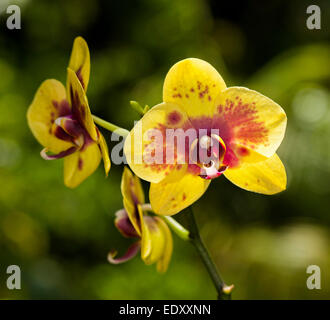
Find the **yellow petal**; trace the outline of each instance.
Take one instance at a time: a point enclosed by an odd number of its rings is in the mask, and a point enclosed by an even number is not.
[[[171,258],[173,247],[173,242],[171,233],[167,225],[161,218],[152,216],[144,216],[140,205],[138,205],[139,218],[141,222],[141,257],[144,262],[148,265],[152,264],[157,262],[157,270],[160,272],[165,272],[167,269]]]
[[[68,68],[72,69],[76,74],[81,84],[85,91],[87,91],[90,73],[90,55],[88,46],[85,40],[81,37],[77,37],[74,42],[70,60]],[[70,79],[67,79],[67,83],[69,84]]]
[[[182,108],[175,104],[161,103],[153,108],[143,116],[141,120],[137,122],[125,141],[124,152],[128,163],[136,175],[145,180],[152,182],[159,182],[169,175],[175,174],[177,178],[183,175],[186,168],[182,164],[184,164],[183,154],[179,154],[173,147],[173,144],[167,144],[166,141],[173,141],[166,138],[167,129],[171,129],[175,135],[176,129],[182,130],[181,128],[189,121],[186,114]],[[180,136],[184,139],[183,135]],[[181,164],[179,163],[179,157]]]
[[[213,120],[213,127],[220,130],[219,134],[223,139],[230,150],[236,154],[232,155],[243,159],[252,152],[257,153],[268,158],[273,155],[282,141],[285,133],[287,119],[284,111],[280,106],[270,99],[255,91],[240,87],[231,87],[220,93],[216,100],[216,111]],[[233,145],[245,147],[240,156],[236,151]]]
[[[168,182],[166,179],[159,183],[151,183],[149,195],[151,205],[154,212],[160,215],[172,215],[177,213],[184,209],[199,199],[204,193],[210,184],[210,180],[205,180],[198,176],[190,174],[185,174],[180,180],[176,181],[172,181]]]
[[[88,177],[96,170],[100,162],[101,158],[101,153],[97,144],[93,142],[83,148],[80,150],[67,157],[64,158],[64,182],[67,187],[74,188],[76,187]]]
[[[132,224],[139,235],[141,235],[141,231],[137,209],[137,204],[144,204],[145,201],[143,189],[139,178],[133,175],[131,171],[126,167],[124,167],[121,183],[121,192],[123,196],[124,207]]]
[[[90,136],[94,141],[98,141],[98,137],[95,125],[92,117],[87,98],[85,92],[74,71],[68,68],[67,70],[68,74],[68,82],[67,88],[70,105],[72,106],[72,112],[75,119],[86,129]]]
[[[143,260],[148,258],[147,257],[150,255],[152,248],[152,244],[151,237],[149,229],[146,224],[144,220],[144,217],[142,209],[140,204],[137,205],[137,206],[140,224],[141,224],[140,234],[141,238],[141,257]]]
[[[158,261],[163,257],[167,239],[165,233],[164,235],[163,229],[159,225],[159,220],[154,217],[148,216],[143,216],[142,225],[143,225],[142,234],[141,253],[141,257],[145,263],[145,264],[149,265],[154,263]]]
[[[230,168],[225,171],[224,174],[231,182],[240,187],[246,190],[269,195],[277,193],[282,191],[286,189],[286,184],[287,180],[285,168],[283,164],[277,155],[275,154],[267,160],[255,163],[243,163],[241,167],[230,169]]]
[[[111,162],[109,157],[109,153],[107,144],[101,132],[96,128],[99,136],[98,144],[101,152],[104,165],[104,167],[106,175],[107,176],[110,170],[111,166]]]
[[[183,107],[189,118],[194,117],[207,116],[212,117],[214,112],[215,105],[214,102],[219,93],[226,88],[225,82],[215,68],[208,63],[202,60],[194,58],[190,58],[178,62],[170,69],[165,79],[163,90],[163,101],[177,104]]]
[[[173,248],[173,241],[171,232],[168,226],[162,219],[158,217],[153,217],[155,218],[157,222],[159,227],[164,235],[165,239],[165,244],[161,258],[158,260],[157,265],[157,271],[163,273],[167,271],[169,263],[171,259]]]
[[[73,143],[59,139],[53,134],[52,128],[55,121],[58,117],[68,114],[70,111],[70,107],[66,99],[66,94],[64,86],[58,80],[45,80],[39,88],[32,103],[29,107],[27,114],[28,123],[31,130],[38,142],[52,152],[57,153],[68,149],[73,146]]]

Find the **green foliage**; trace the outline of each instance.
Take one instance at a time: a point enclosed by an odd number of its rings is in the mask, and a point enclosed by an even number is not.
[[[91,76],[88,95],[92,113],[130,130],[139,115],[130,108],[130,99],[152,106],[162,101],[162,82],[168,69],[180,59],[193,56],[207,60],[220,71],[228,85],[245,85],[270,97],[282,105],[288,115],[288,131],[279,152],[288,172],[289,182],[287,191],[273,197],[252,194],[237,188],[223,178],[217,179],[205,195],[195,206],[195,212],[202,227],[202,234],[227,283],[235,283],[233,298],[309,298],[329,298],[330,294],[326,273],[330,270],[329,243],[330,209],[330,86],[329,35],[324,31],[312,33],[305,28],[305,15],[298,24],[293,22],[298,12],[305,12],[303,6],[290,11],[290,5],[283,1],[279,7],[274,5],[271,12],[258,16],[267,5],[256,11],[248,5],[245,9],[251,19],[258,19],[260,28],[286,11],[289,18],[280,36],[275,26],[271,34],[251,34],[246,26],[246,16],[231,11],[234,7],[225,10],[214,2],[188,0],[180,1],[127,1],[27,0],[22,2],[22,30],[10,31],[5,29],[5,14],[0,15],[0,251],[1,270],[9,264],[19,264],[22,270],[22,291],[8,291],[0,280],[0,298],[192,299],[213,299],[215,292],[207,275],[193,248],[175,236],[174,255],[168,272],[164,275],[158,275],[153,266],[147,267],[138,258],[121,266],[109,265],[106,261],[108,250],[117,247],[121,253],[131,241],[122,238],[113,225],[115,211],[123,207],[119,185],[123,167],[113,165],[107,180],[101,168],[78,188],[72,191],[63,186],[62,161],[43,161],[39,155],[41,149],[27,126],[26,111],[39,85],[47,78],[55,78],[64,82],[73,39],[80,34],[88,41],[91,53]],[[321,266],[323,289],[319,292],[306,290],[306,269],[311,263]],[[270,43],[269,47],[260,50],[264,43]]]

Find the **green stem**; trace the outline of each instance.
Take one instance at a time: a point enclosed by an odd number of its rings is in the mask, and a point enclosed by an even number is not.
[[[234,286],[227,286],[222,279],[218,271],[216,266],[202,240],[194,215],[193,211],[191,206],[188,208],[189,212],[187,216],[189,220],[190,226],[190,238],[195,247],[199,254],[208,272],[217,291],[218,295],[218,300],[227,300],[231,299],[231,292]]]
[[[176,220],[169,216],[158,216],[160,217],[168,224],[173,231],[175,233],[182,239],[186,241],[189,241],[190,239],[189,235],[189,231],[184,228],[181,224],[176,221]],[[141,207],[143,211],[153,211],[151,205],[148,203],[144,204],[142,204]]]
[[[188,230],[184,228],[181,224],[176,221],[176,220],[169,216],[162,216],[162,217],[174,232],[182,239],[186,241],[189,241],[190,239],[190,234]]]
[[[94,115],[92,115],[94,122],[100,126],[104,128],[121,136],[126,137],[129,133],[129,131],[125,129],[115,125],[100,118]]]

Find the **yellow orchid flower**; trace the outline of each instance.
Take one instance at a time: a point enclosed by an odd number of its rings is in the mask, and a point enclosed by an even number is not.
[[[42,83],[37,92],[32,103],[29,107],[27,114],[28,123],[31,130],[35,137],[44,148],[41,152],[41,156],[47,160],[57,159],[65,157],[64,162],[64,182],[66,186],[73,188],[77,186],[85,179],[94,172],[103,158],[106,175],[108,174],[111,165],[109,157],[107,145],[103,136],[95,125],[91,113],[86,95],[90,71],[90,55],[87,43],[83,38],[79,37],[75,39],[69,64],[67,71],[67,77],[66,90],[60,81],[51,79]]]
[[[122,235],[129,238],[137,238],[138,240],[131,245],[123,256],[119,258],[115,258],[117,251],[111,251],[108,256],[108,261],[113,264],[117,264],[125,262],[131,259],[140,251],[142,260],[148,265],[156,263],[158,272],[165,272],[168,267],[172,253],[173,245],[172,236],[168,226],[160,217],[146,215],[143,211],[143,207],[148,207],[144,202],[144,193],[139,178],[133,175],[131,171],[125,167],[122,178],[121,186],[121,190],[123,198],[124,209],[120,210],[116,213],[115,225]]]
[[[227,87],[219,73],[208,63],[200,59],[190,58],[176,63],[167,74],[163,88],[163,103],[159,104],[146,113],[136,124],[125,142],[124,151],[129,165],[136,175],[145,180],[151,182],[150,201],[154,212],[161,215],[172,215],[189,206],[203,195],[213,178],[223,175],[237,186],[250,191],[265,194],[274,194],[286,189],[286,174],[284,166],[275,152],[283,139],[286,127],[286,114],[280,106],[270,99],[257,92],[241,87]],[[179,143],[183,144],[183,149],[178,147]]]

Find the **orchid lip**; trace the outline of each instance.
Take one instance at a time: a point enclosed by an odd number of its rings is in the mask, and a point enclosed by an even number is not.
[[[200,169],[199,176],[204,179],[213,179],[218,177],[228,168],[222,162],[224,158],[226,151],[226,146],[223,140],[219,136],[215,134],[209,135],[202,135],[199,139],[195,139],[191,145],[190,150],[191,155],[197,148],[198,158],[194,162]]]
[[[130,260],[136,256],[139,251],[141,247],[141,245],[140,241],[138,241],[134,243],[129,247],[124,255],[118,258],[115,258],[117,254],[117,251],[115,250],[110,251],[107,258],[108,258],[109,263],[114,264],[120,264]]]
[[[58,153],[59,154],[47,154],[48,150],[49,149],[45,148],[40,152],[41,157],[46,160],[54,160],[62,158],[72,154],[73,153],[77,151],[77,148],[74,146],[68,149]]]
[[[77,138],[73,139],[73,141],[77,146],[77,147],[81,148],[84,144],[85,140],[83,134],[80,134]]]
[[[215,161],[212,160],[209,166],[203,165],[201,168],[201,173],[199,176],[204,179],[208,180],[216,178],[223,174],[223,173],[227,168],[228,167],[223,165],[219,166]]]
[[[82,149],[86,143],[88,143],[89,139],[88,138],[88,134],[85,129],[81,126],[77,120],[73,118],[73,115],[69,115],[57,118],[54,122],[56,129],[60,129],[62,132],[62,136],[57,137],[60,139],[70,141],[74,143],[78,149]]]
[[[78,121],[73,118],[72,115],[67,115],[69,116],[60,117],[56,119],[54,123],[58,126],[62,128],[66,133],[75,138],[81,136],[83,131],[83,130]]]

